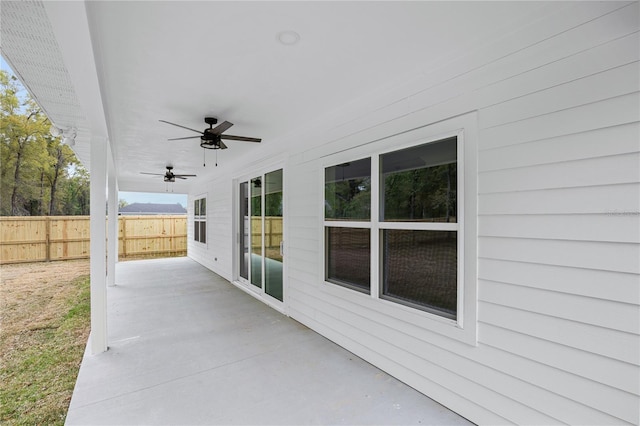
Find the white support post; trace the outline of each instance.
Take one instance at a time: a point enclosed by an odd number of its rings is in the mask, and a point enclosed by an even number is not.
[[[108,176],[107,180],[108,188],[108,218],[107,241],[107,287],[115,286],[115,266],[118,260],[118,201],[117,196],[118,194],[115,168],[109,145],[108,148],[109,153],[108,158]]]
[[[106,269],[106,228],[105,220],[107,174],[107,140],[103,137],[92,137],[90,152],[90,234],[91,238],[90,247],[90,266],[91,318],[91,327],[90,342],[92,355],[99,354],[107,350]]]

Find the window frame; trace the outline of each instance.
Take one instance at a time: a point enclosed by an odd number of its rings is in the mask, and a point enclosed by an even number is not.
[[[347,218],[333,218],[327,219],[325,216],[326,196],[326,175],[325,170],[330,167],[339,166],[345,162],[331,165],[322,168],[322,180],[323,208],[322,217],[324,222],[323,229],[323,234],[324,256],[323,265],[324,275],[323,279],[327,282],[369,295],[372,291],[371,282],[371,255],[370,258],[370,273],[369,288],[364,288],[354,283],[337,279],[329,279],[328,260],[329,248],[326,243],[329,236],[328,228],[365,229],[369,229],[369,242],[370,252],[372,251],[371,228],[372,215],[375,213],[370,209],[368,219],[362,218],[351,219]],[[368,159],[370,167],[369,172],[370,188],[369,187],[370,197],[373,197],[373,169],[371,168],[372,160],[371,156],[366,156],[362,158],[352,159],[349,161],[354,163]],[[372,201],[370,198],[370,205]]]
[[[325,283],[323,290],[359,304],[364,304],[381,313],[418,325],[423,329],[457,339],[473,346],[477,345],[477,126],[477,114],[473,112],[429,125],[421,126],[326,156],[321,159],[319,170],[321,191],[320,262],[321,282]],[[448,318],[432,311],[382,295],[382,232],[387,229],[457,231],[457,310],[455,319]],[[380,169],[382,155],[450,138],[457,137],[457,222],[421,222],[383,221],[379,214],[383,200]],[[371,219],[367,222],[325,220],[324,204],[325,168],[358,159],[371,157]],[[371,249],[371,272],[370,293],[361,292],[326,279],[327,275],[326,227],[350,227],[370,229]]]
[[[455,132],[456,134],[443,138],[431,139],[408,147],[400,148],[395,147],[387,151],[381,152],[376,155],[378,166],[378,174],[376,178],[378,186],[377,190],[379,197],[376,209],[378,216],[378,237],[381,244],[383,238],[382,234],[386,230],[431,231],[441,232],[452,231],[457,232],[457,274],[456,279],[457,283],[456,318],[452,320],[456,321],[464,308],[463,300],[464,292],[464,186],[464,149],[460,132]],[[383,155],[400,151],[406,149],[444,141],[453,137],[456,137],[456,150],[457,156],[456,160],[457,170],[456,194],[457,202],[456,222],[444,222],[422,221],[412,222],[405,220],[384,221],[381,216],[381,207],[384,202],[384,192],[382,182],[383,176],[380,169]],[[379,279],[378,297],[384,300],[421,310],[450,319],[436,308],[432,308],[383,294],[382,281],[382,274],[384,252],[380,244],[378,249],[380,281]]]
[[[207,210],[206,195],[201,195],[194,198],[193,203],[194,207],[193,216],[193,231],[192,233],[193,237],[193,241],[201,244],[206,245],[207,243],[207,230],[208,228],[206,224],[207,220]],[[202,203],[203,199],[205,205],[204,210],[204,214],[202,214]],[[202,233],[202,225],[200,225],[204,223],[204,233]]]

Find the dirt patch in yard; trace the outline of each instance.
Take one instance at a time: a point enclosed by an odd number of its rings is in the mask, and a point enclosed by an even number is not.
[[[73,261],[46,262],[6,265],[0,266],[0,323],[2,327],[2,335],[14,335],[25,330],[34,330],[44,327],[57,315],[68,299],[70,289],[68,283],[79,277],[89,274],[89,260],[75,260]]]
[[[63,424],[88,336],[89,330],[89,260],[66,261],[5,265],[0,265],[0,424]]]

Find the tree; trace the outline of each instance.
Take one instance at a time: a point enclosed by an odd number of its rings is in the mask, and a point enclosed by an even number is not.
[[[81,167],[76,169],[72,175],[69,178],[65,180],[62,188],[63,198],[63,207],[62,214],[67,215],[88,215],[90,211],[90,197],[89,199],[90,190],[89,173],[83,168]]]
[[[81,167],[72,150],[67,146],[60,143],[59,138],[50,139],[48,146],[49,153],[52,163],[48,173],[46,174],[49,187],[50,197],[48,215],[62,214],[62,208],[57,197],[58,193],[58,189],[60,182],[68,178],[69,171],[71,166],[75,168]]]
[[[20,215],[69,214],[65,211],[85,211],[83,206],[71,206],[71,204],[88,202],[88,179],[80,177],[74,179],[70,174],[71,169],[78,170],[82,169],[72,150],[61,143],[60,138],[51,136],[49,132],[50,122],[39,106],[19,84],[15,76],[9,75],[6,71],[0,70],[0,215]],[[61,191],[63,187],[86,196],[86,201],[82,197],[75,199],[61,200]],[[86,184],[86,188],[75,187]]]
[[[11,77],[5,72],[0,72],[0,83],[2,87],[0,104],[2,108],[0,119],[0,126],[3,151],[2,155],[3,165],[3,200],[9,200],[8,206],[4,201],[3,210],[9,214],[22,215],[31,213],[34,208],[34,189],[33,181],[42,160],[41,150],[46,148],[46,141],[42,136],[48,133],[49,122],[35,102],[27,96],[21,99],[15,77]]]

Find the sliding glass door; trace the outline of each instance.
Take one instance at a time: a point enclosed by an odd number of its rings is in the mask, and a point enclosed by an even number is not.
[[[264,294],[283,302],[283,173],[281,169],[264,174],[239,183],[238,192],[239,207],[238,230],[238,276],[240,281],[249,283],[259,288]]]

